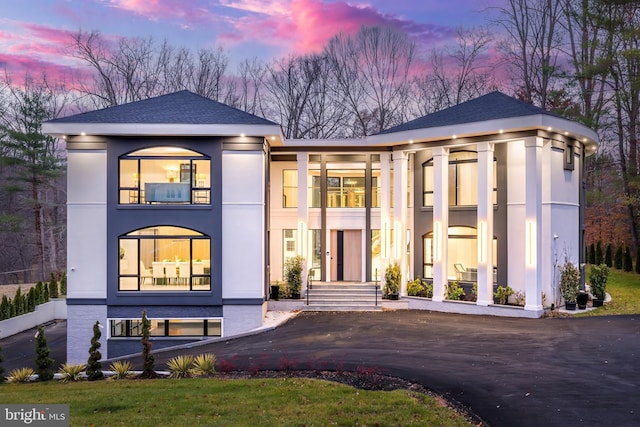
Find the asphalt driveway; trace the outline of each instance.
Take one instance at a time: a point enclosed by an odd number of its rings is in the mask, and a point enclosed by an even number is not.
[[[640,426],[640,316],[597,317],[573,319],[566,318],[522,319],[459,315],[418,311],[397,311],[393,312],[341,312],[303,313],[274,330],[251,336],[221,341],[191,348],[156,353],[156,369],[163,369],[165,361],[177,354],[211,352],[241,368],[259,366],[264,369],[279,369],[285,360],[301,369],[352,369],[364,367],[413,381],[462,403],[493,426]],[[131,361],[139,367],[140,358],[135,356]],[[12,351],[3,342],[5,355]]]

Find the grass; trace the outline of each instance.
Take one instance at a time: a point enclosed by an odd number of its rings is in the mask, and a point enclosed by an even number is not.
[[[609,274],[606,291],[611,295],[612,301],[597,309],[583,313],[577,314],[574,316],[594,316],[617,315],[640,314],[640,275],[636,273],[619,270],[611,268]]]
[[[297,378],[278,378],[274,379],[245,379],[223,380],[217,379],[137,380],[64,383],[56,382],[0,385],[3,403],[32,403],[37,396],[37,403],[70,404],[70,425],[137,426],[184,426],[187,419],[190,426],[207,425],[242,426],[253,425],[268,426],[381,425],[410,425],[471,426],[469,422],[452,409],[442,405],[433,397],[404,390],[397,390],[390,392],[361,390],[328,381]]]

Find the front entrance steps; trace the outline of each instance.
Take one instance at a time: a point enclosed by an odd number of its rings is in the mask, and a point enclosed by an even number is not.
[[[382,293],[378,285],[374,283],[346,282],[313,282],[304,301],[309,303],[305,306],[304,310],[315,311],[378,311],[382,309]]]

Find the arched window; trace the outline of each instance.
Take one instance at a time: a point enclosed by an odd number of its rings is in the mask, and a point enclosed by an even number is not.
[[[477,281],[477,231],[474,227],[460,226],[453,226],[448,228],[448,257],[447,274],[450,279],[462,281],[473,282]],[[429,232],[423,236],[423,277],[428,278],[433,278],[433,232]],[[497,240],[494,236],[493,245],[494,281],[496,281],[495,273],[497,264]]]
[[[210,204],[211,173],[211,162],[210,158],[194,151],[178,147],[161,146],[143,149],[121,156],[119,160],[119,204]]]
[[[449,157],[448,186],[449,195],[448,193],[449,206],[477,206],[478,196],[477,191],[478,184],[477,153],[470,151],[459,151],[450,153]],[[433,193],[434,189],[433,172],[433,158],[423,164],[423,207],[433,207]],[[496,161],[494,158],[493,177],[493,203],[497,204],[497,184]]]
[[[211,242],[208,236],[190,229],[172,226],[155,226],[132,231],[119,237],[119,291],[207,291],[211,289],[211,275],[210,254]]]

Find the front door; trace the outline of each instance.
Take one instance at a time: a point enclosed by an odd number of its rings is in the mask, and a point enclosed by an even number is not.
[[[331,281],[362,281],[362,234],[361,230],[331,230]]]

